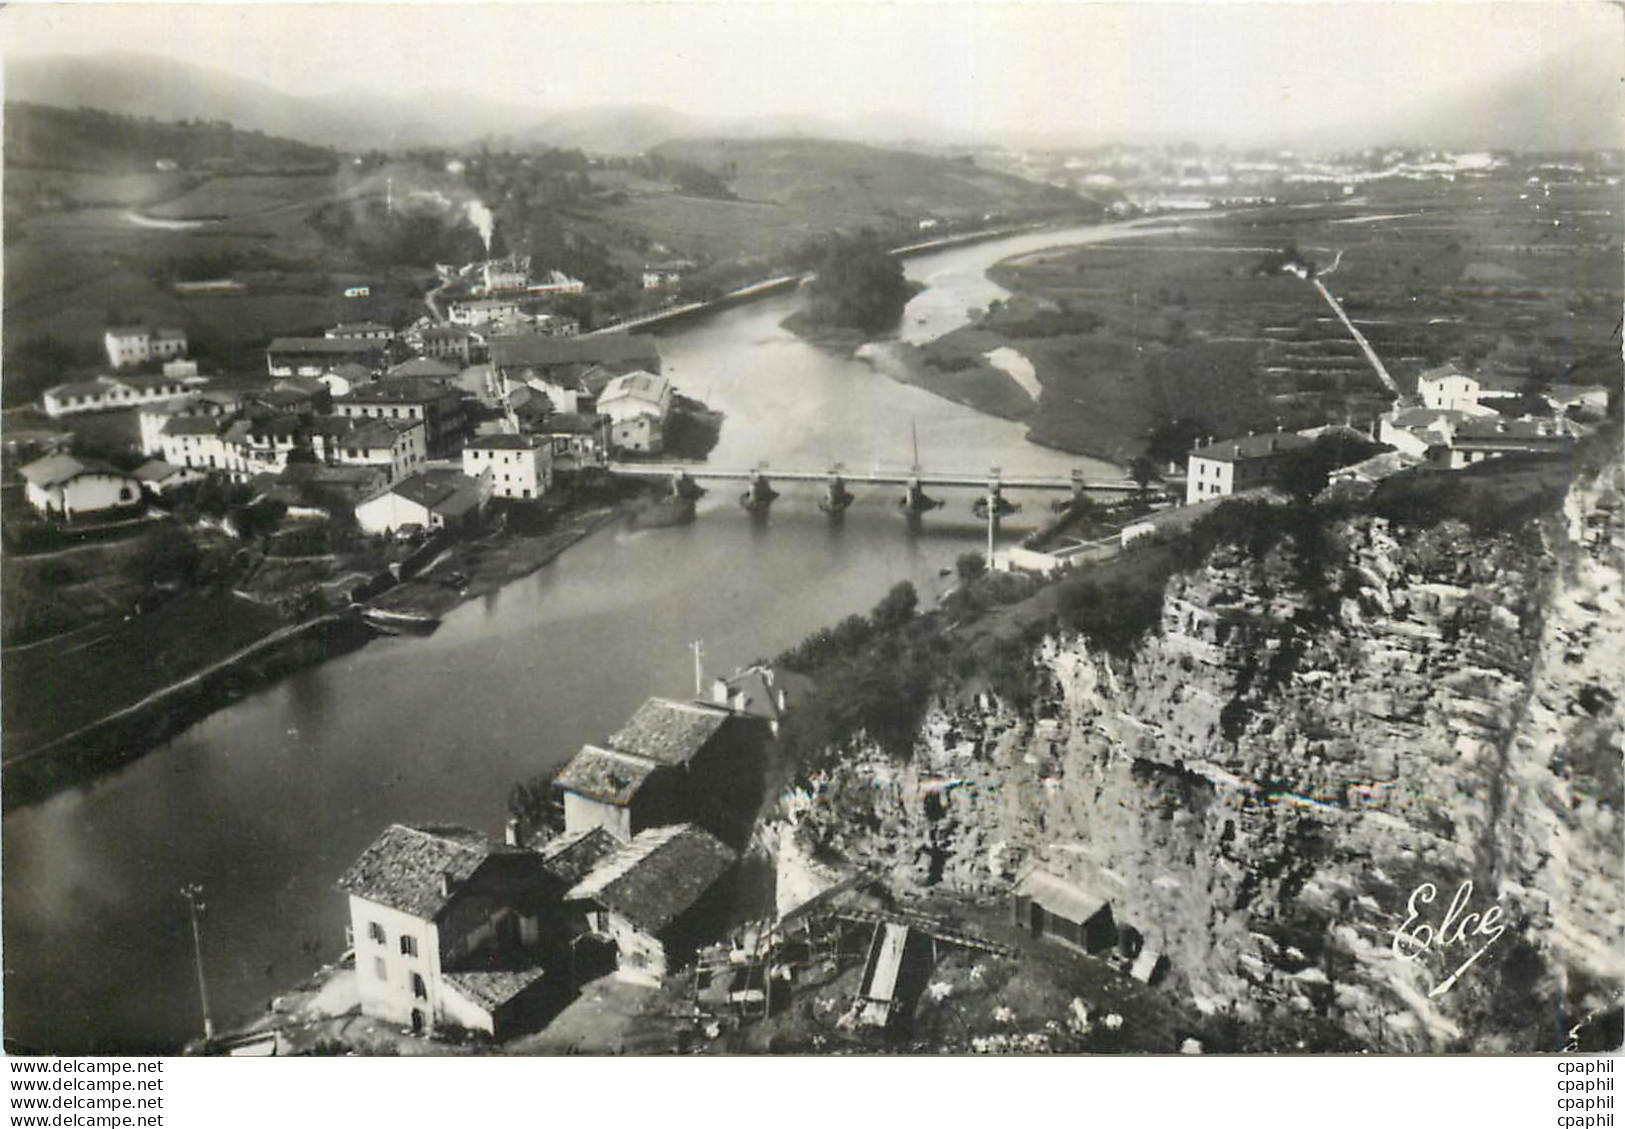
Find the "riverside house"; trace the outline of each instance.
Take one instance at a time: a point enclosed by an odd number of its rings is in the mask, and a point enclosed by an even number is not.
[[[726,891],[720,881],[732,868],[738,856],[732,849],[707,832],[686,822],[644,831],[604,859],[565,895],[565,904],[583,913],[588,931],[577,941],[578,949],[595,941],[614,945],[617,972],[621,977],[654,985],[693,956],[699,945],[719,933],[721,897]]]
[[[531,335],[493,336],[490,342],[490,358],[494,374],[504,395],[524,384],[546,394],[557,412],[580,412],[591,397],[582,382],[584,374],[598,366],[617,374],[641,371],[659,374],[661,363],[658,347],[652,336],[615,334],[563,337]]]
[[[540,498],[550,489],[552,482],[552,446],[547,440],[533,436],[501,434],[481,437],[470,441],[465,445],[462,456],[464,474],[474,478],[489,470],[493,496],[513,500],[530,500]]]
[[[476,831],[457,826],[395,824],[386,829],[337,880],[337,888],[349,896],[350,931],[362,1014],[429,1034],[450,1029],[484,1033],[499,1040],[534,1027],[544,1012],[544,975],[540,965],[545,910],[556,894],[556,882],[537,853],[494,843]]]
[[[738,842],[755,810],[761,790],[761,743],[768,726],[762,721],[713,704],[653,697],[645,701],[624,726],[601,745],[585,745],[560,773],[554,785],[561,798],[567,834],[600,826],[625,843],[648,828],[687,820],[701,825],[731,841]]]
[[[412,527],[423,530],[462,529],[476,525],[490,497],[490,480],[484,476],[473,478],[452,470],[430,469],[411,475],[357,505],[354,512],[358,526],[369,535],[390,535]]]

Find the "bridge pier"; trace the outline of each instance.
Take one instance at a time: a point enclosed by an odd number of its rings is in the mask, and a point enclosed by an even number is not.
[[[678,470],[671,480],[671,496],[682,501],[695,501],[706,493],[705,489],[698,484],[686,470]]]
[[[945,505],[942,501],[930,498],[924,491],[920,479],[916,477],[910,479],[905,486],[905,491],[898,505],[910,515],[918,515]]]
[[[740,503],[745,509],[754,513],[765,512],[779,495],[772,487],[766,475],[761,470],[753,470],[750,475],[748,489],[740,496]]]
[[[828,481],[825,498],[820,502],[820,508],[825,512],[832,515],[842,514],[852,503],[855,499],[846,486],[844,478],[839,473],[832,473]]]

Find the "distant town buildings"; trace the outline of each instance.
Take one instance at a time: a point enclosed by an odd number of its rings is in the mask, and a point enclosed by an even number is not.
[[[395,339],[396,334],[393,328],[382,323],[363,321],[364,322],[342,323],[326,330],[324,336],[329,339],[374,341],[385,343]]]
[[[644,371],[658,375],[662,363],[655,338],[644,335],[606,334],[595,336],[561,337],[521,335],[493,337],[490,342],[491,365],[504,395],[519,385],[527,385],[547,395],[555,411],[570,413],[583,410],[582,399],[591,399],[581,383],[585,373],[598,366],[614,374]]]
[[[318,378],[335,367],[347,363],[355,363],[376,369],[382,365],[384,342],[372,339],[335,337],[301,338],[283,337],[274,339],[266,351],[268,372],[271,377],[305,376]]]

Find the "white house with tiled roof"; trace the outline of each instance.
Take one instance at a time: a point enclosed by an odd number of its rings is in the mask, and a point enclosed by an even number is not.
[[[619,977],[655,985],[691,955],[699,943],[715,934],[708,912],[717,900],[710,896],[738,858],[734,851],[711,834],[691,824],[682,823],[646,830],[605,858],[565,895],[565,903],[583,913],[589,936],[614,943]]]
[[[553,445],[546,438],[524,435],[499,434],[479,437],[465,444],[462,456],[464,474],[474,478],[489,470],[493,496],[515,500],[539,499],[550,489],[552,482]]]
[[[1311,439],[1292,433],[1275,432],[1207,443],[1194,448],[1188,456],[1186,505],[1230,495],[1269,484],[1280,461],[1287,455],[1312,445]]]
[[[347,895],[361,1013],[427,1033],[449,1028],[483,1032],[500,1039],[523,1028],[537,1007],[543,976],[541,969],[523,958],[542,944],[542,916],[557,884],[535,852],[500,845],[465,827],[394,824],[384,831],[337,880],[336,887]]]
[[[67,519],[140,504],[144,497],[140,480],[100,460],[56,453],[27,464],[19,471],[25,483],[25,500],[41,515],[55,515]]]

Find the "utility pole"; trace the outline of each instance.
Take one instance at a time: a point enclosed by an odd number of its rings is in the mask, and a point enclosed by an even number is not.
[[[201,952],[199,914],[206,908],[200,900],[203,891],[201,886],[195,883],[183,886],[179,894],[188,901],[195,961],[201,1004],[205,1040],[212,1040],[214,1036],[214,1029],[210,1012],[208,995]]]
[[[703,641],[697,640],[691,643],[694,663],[695,697],[700,698],[704,696],[703,676],[703,664],[704,646]]]

